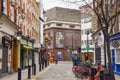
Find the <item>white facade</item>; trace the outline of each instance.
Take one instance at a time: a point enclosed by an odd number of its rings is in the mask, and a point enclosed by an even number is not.
[[[82,43],[81,41],[82,45],[81,48],[84,49],[86,49],[87,41],[87,35],[88,37],[88,43],[90,46],[90,48],[94,48],[92,37],[91,38],[92,32],[92,21],[90,20],[89,22],[85,22],[85,19],[88,19],[87,18],[83,18],[81,21],[81,39]],[[82,50],[82,52],[88,52],[86,50]],[[89,34],[88,35],[86,34],[88,30]],[[93,50],[88,50],[91,52],[93,52]],[[89,20],[89,18],[90,18],[92,17],[88,17]]]
[[[2,68],[2,64],[3,60],[2,62],[3,58],[3,48],[2,37],[5,36],[6,36],[12,41],[11,37],[13,37],[14,36],[15,38],[15,32],[17,32],[17,27],[13,22],[8,19],[6,15],[3,14],[0,20],[0,61],[1,59],[0,64],[0,71]],[[11,49],[9,49],[11,47],[8,47],[8,63],[7,61],[8,71],[9,73],[11,67],[10,65],[11,63],[11,55],[12,57]],[[6,58],[7,58],[7,57],[6,56]]]
[[[49,21],[45,24],[49,24],[50,25],[45,25],[44,29],[55,28],[59,28],[72,29],[81,29],[80,23],[71,22],[59,21]],[[70,25],[74,25],[73,28],[70,28]],[[61,24],[61,26],[57,26],[57,24]]]

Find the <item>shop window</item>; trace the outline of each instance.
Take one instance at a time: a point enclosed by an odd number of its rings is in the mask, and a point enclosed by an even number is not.
[[[56,39],[55,44],[56,48],[64,48],[64,32],[56,32],[55,37],[56,38],[55,41]]]
[[[75,28],[76,27],[72,25],[68,26],[71,28]]]
[[[120,48],[118,49],[116,49],[116,53],[115,57],[117,58],[115,58],[116,60],[115,59],[116,62],[116,63],[120,64]]]

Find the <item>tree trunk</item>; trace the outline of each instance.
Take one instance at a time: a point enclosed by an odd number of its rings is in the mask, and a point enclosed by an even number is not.
[[[111,55],[110,46],[109,37],[107,36],[106,40],[107,44],[106,48],[107,46],[107,52],[109,65],[109,69],[111,78],[111,80],[115,80],[114,72],[113,71],[112,66]]]

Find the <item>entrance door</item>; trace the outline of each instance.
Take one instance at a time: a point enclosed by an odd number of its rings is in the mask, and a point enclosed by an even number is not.
[[[95,49],[95,56],[96,64],[99,63],[101,63],[101,48],[99,47]]]
[[[115,53],[113,48],[112,50],[112,65],[114,71],[115,69]]]
[[[2,63],[2,73],[7,73],[8,71],[8,48],[9,47],[5,46],[4,45],[3,50],[2,56],[3,54],[2,59],[3,62]]]
[[[62,60],[62,52],[57,52],[57,56],[58,60]]]

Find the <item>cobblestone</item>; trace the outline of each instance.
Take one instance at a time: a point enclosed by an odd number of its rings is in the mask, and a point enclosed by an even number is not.
[[[49,69],[48,70],[48,71],[40,76],[39,77],[37,80],[81,80],[77,78],[76,78],[72,71],[72,64],[69,62],[60,62],[56,65],[54,65]]]

